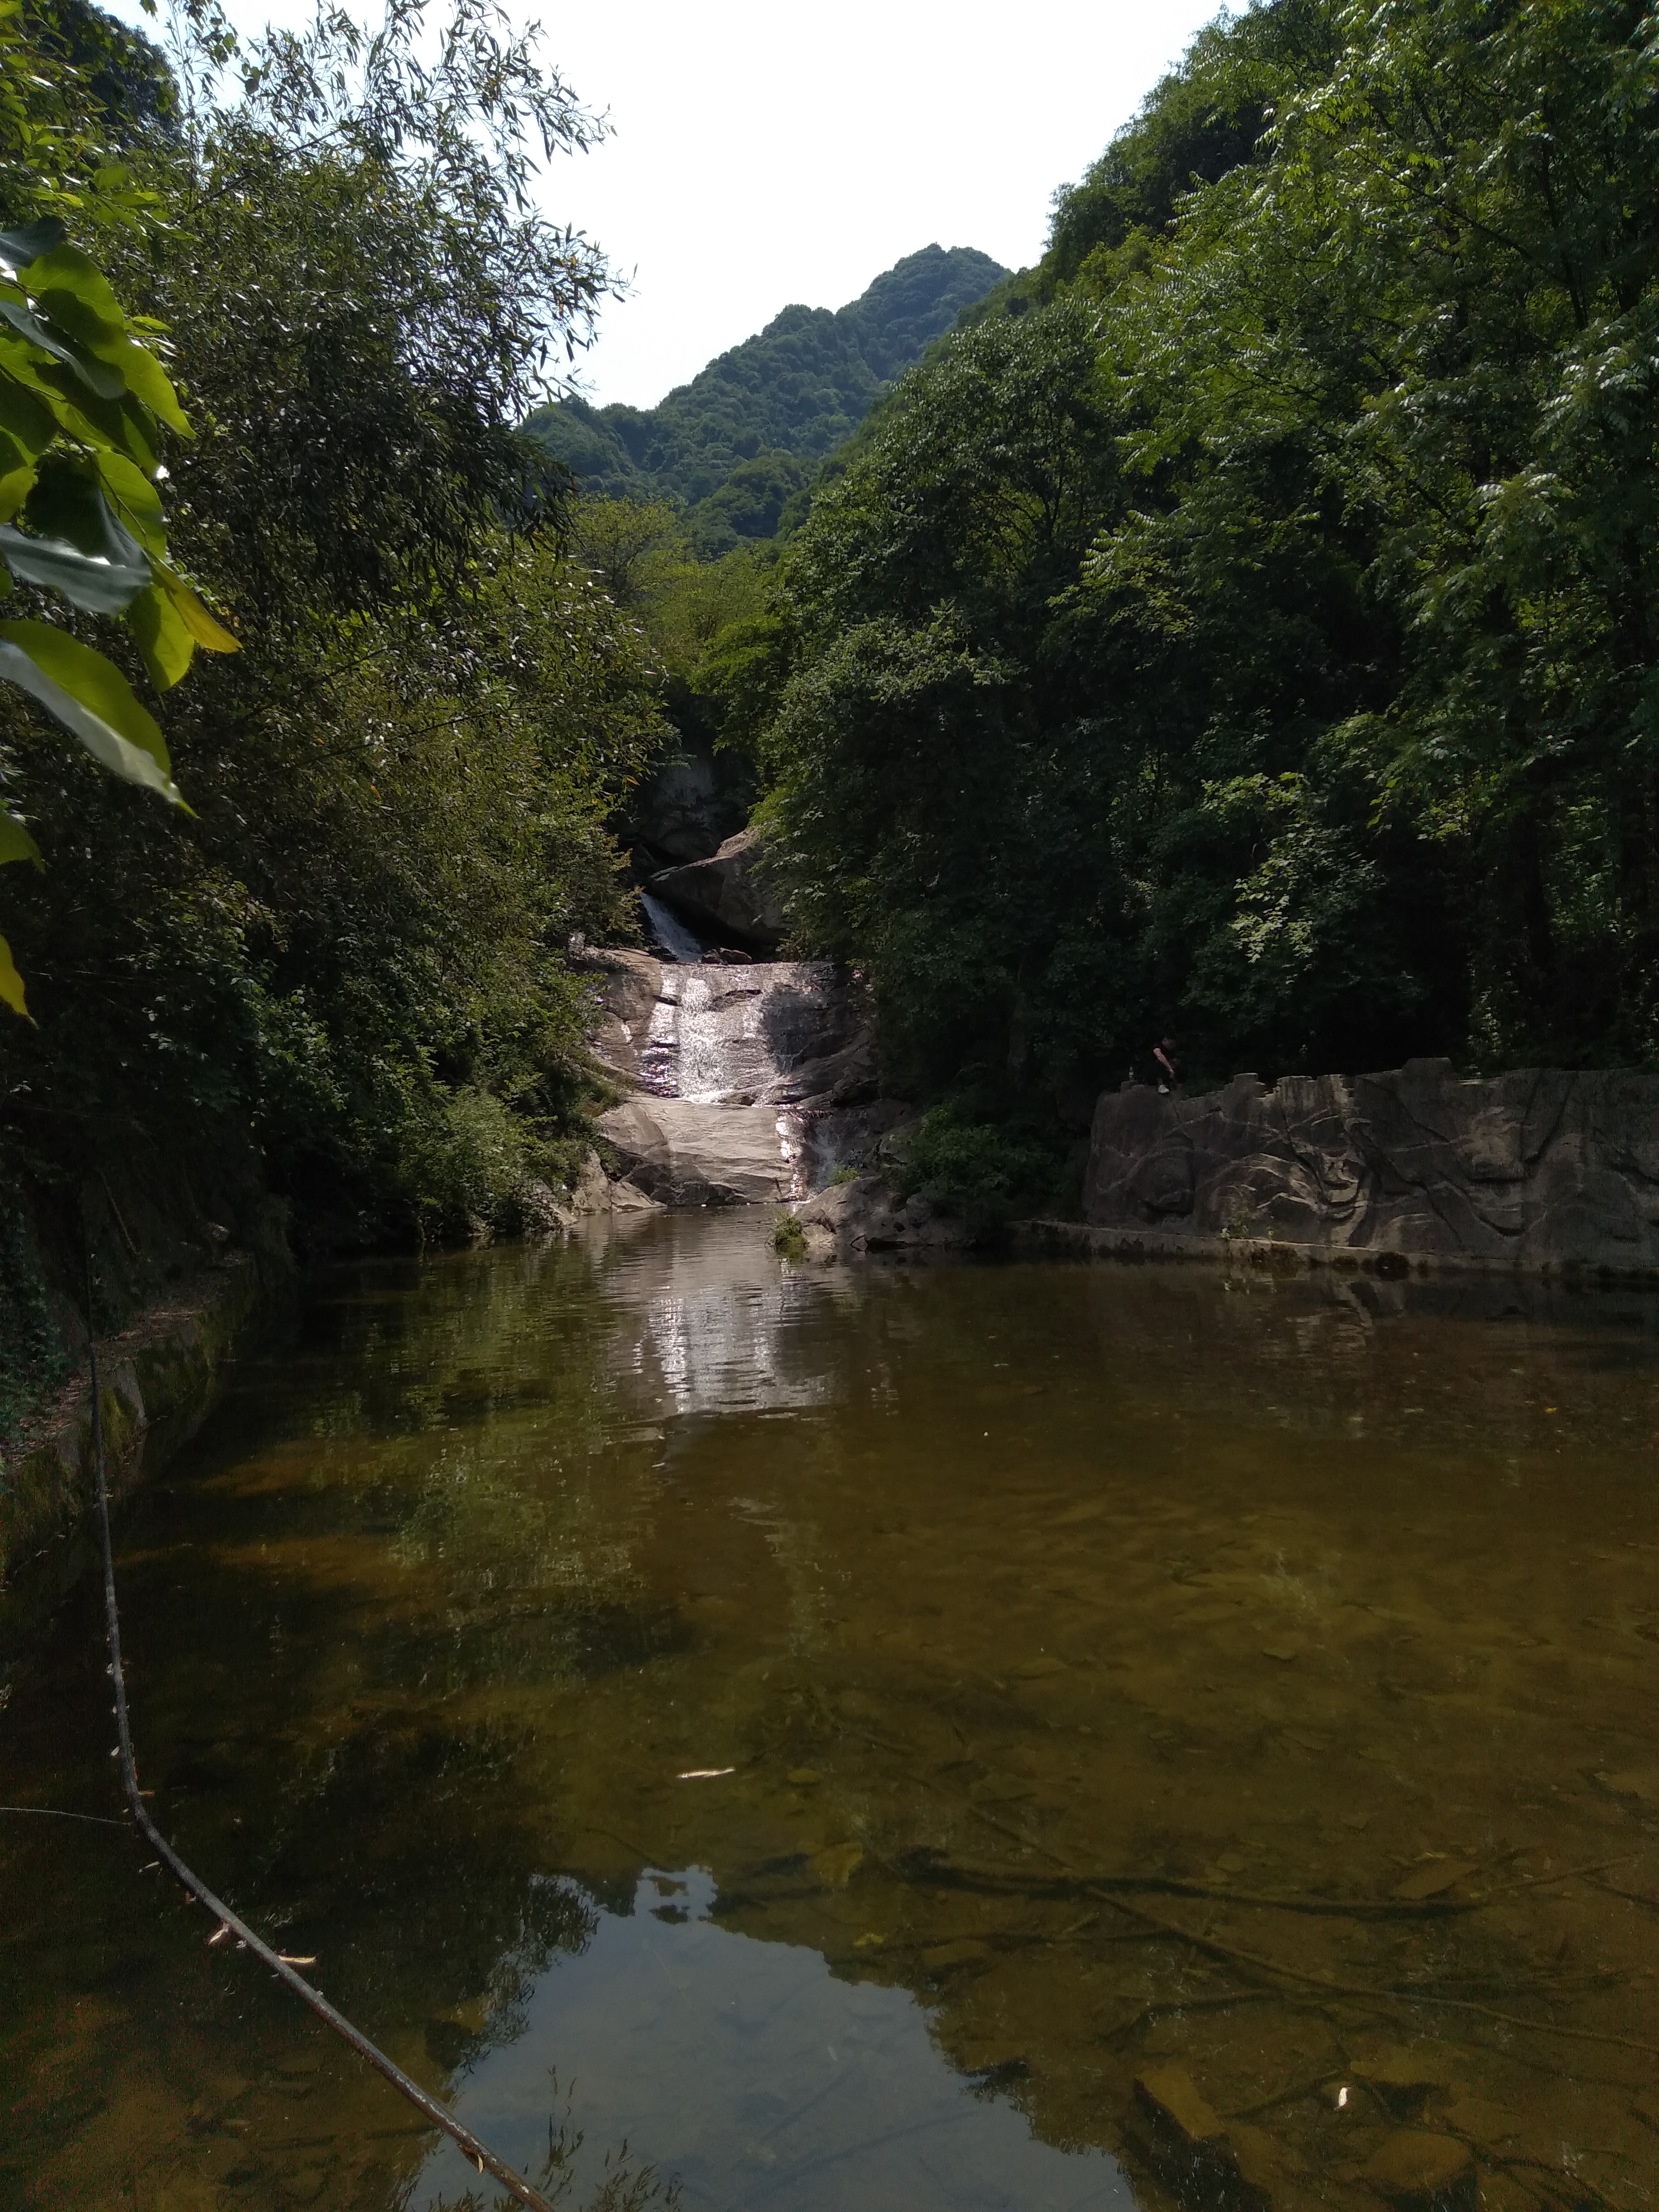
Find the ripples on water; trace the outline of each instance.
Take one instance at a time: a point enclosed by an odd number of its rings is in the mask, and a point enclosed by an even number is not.
[[[124,1519],[121,1570],[144,1780],[185,1855],[291,1950],[317,1954],[319,1985],[511,2156],[535,2166],[555,2125],[569,2200],[744,2206],[866,2212],[1164,2204],[1135,2131],[1132,2078],[1152,2062],[1185,2065],[1284,2206],[1379,2207],[1366,2169],[1402,2125],[1473,2143],[1491,2207],[1651,2204],[1659,2151],[1656,2051],[1659,1332],[1651,1300],[1046,1265],[799,1271],[777,1260],[760,1212],[651,1219],[616,1242],[358,1267],[320,1284],[295,1338],[249,1360],[207,1434]],[[46,2208],[435,2207],[469,2180],[390,2094],[222,1948],[116,1828],[0,1816],[0,2075],[8,2091],[0,2202]],[[12,1675],[0,1719],[0,1799],[92,1813],[115,1811],[94,1589],[81,1588]]]

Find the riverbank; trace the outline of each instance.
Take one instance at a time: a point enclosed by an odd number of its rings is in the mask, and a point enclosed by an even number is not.
[[[99,1340],[97,1346],[106,1470],[112,1496],[121,1497],[153,1473],[202,1426],[219,1395],[227,1364],[289,1286],[293,1273],[272,1253],[231,1250],[149,1305],[125,1328]],[[0,1455],[0,1594],[7,1590],[20,1566],[77,1528],[87,1511],[94,1481],[92,1393],[84,1358],[71,1379],[23,1422],[17,1436]],[[81,1570],[79,1547],[64,1547],[64,1575],[46,1577],[54,1589]]]

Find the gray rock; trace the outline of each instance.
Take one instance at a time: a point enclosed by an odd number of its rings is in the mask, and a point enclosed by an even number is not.
[[[582,1222],[620,1214],[660,1211],[658,1202],[633,1184],[607,1178],[597,1151],[588,1150],[575,1183],[568,1192],[560,1192],[540,1180],[527,1182],[518,1194],[527,1234],[546,1236],[570,1235]]]
[[[755,830],[746,829],[726,839],[711,856],[663,871],[650,879],[648,890],[702,934],[731,942],[751,951],[772,953],[781,941],[787,922],[780,904],[754,872],[762,845]]]
[[[603,1067],[631,1088],[641,1081],[641,1052],[649,1042],[653,1015],[662,990],[663,963],[653,955],[627,948],[591,948],[572,962],[577,971],[590,978],[595,1007],[594,1020],[586,1035],[589,1048]]]
[[[1270,2193],[1248,2175],[1224,2124],[1183,2067],[1173,2063],[1146,2066],[1134,2079],[1131,2134],[1175,2196],[1197,2208],[1226,2208],[1226,2212],[1273,2212]]]
[[[1659,1271],[1659,1073],[1519,1070],[1486,1079],[1461,1080],[1448,1061],[1422,1060],[1381,1074],[1284,1079],[1270,1091],[1249,1074],[1207,1096],[1190,1099],[1136,1085],[1101,1097],[1094,1120],[1083,1212],[1094,1230],[1117,1232],[1124,1249],[1217,1252],[1286,1248],[1316,1258],[1400,1271],[1414,1261],[1534,1270],[1578,1266],[1634,1276]]]
[[[634,796],[628,810],[628,836],[662,858],[677,862],[705,859],[743,824],[754,799],[754,777],[747,763],[732,752],[715,753],[690,741],[678,757],[660,768]]]
[[[789,1199],[798,1174],[789,1133],[775,1107],[722,1105],[697,1100],[642,1097],[628,1101],[599,1116],[596,1126],[625,1162],[626,1179],[659,1203],[679,1206],[764,1203]]]
[[[1376,2192],[1401,2212],[1475,2212],[1478,2197],[1478,2172],[1470,2147],[1455,2137],[1403,2129],[1388,2136],[1367,2162],[1363,2177]]]
[[[832,1256],[825,1238],[833,1238],[835,1256],[851,1257],[870,1253],[960,1249],[969,1240],[963,1223],[941,1213],[920,1194],[902,1200],[878,1173],[871,1171],[830,1187],[794,1210],[807,1238],[809,1253],[818,1259]]]

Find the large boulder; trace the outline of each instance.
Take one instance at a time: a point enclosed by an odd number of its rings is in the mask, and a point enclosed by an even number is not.
[[[1222,1249],[1257,1243],[1385,1267],[1419,1260],[1534,1269],[1577,1265],[1632,1275],[1659,1271],[1659,1073],[1522,1070],[1485,1079],[1460,1079],[1447,1060],[1416,1060],[1398,1070],[1356,1077],[1285,1078],[1269,1091],[1254,1075],[1240,1075],[1221,1091],[1195,1098],[1162,1095],[1143,1085],[1101,1097],[1094,1118],[1084,1206],[1085,1221],[1145,1249]]]
[[[775,952],[782,939],[787,921],[775,897],[754,872],[762,848],[756,831],[746,830],[726,839],[711,856],[660,872],[650,878],[647,889],[702,934],[760,954]]]
[[[968,1229],[960,1219],[946,1215],[921,1194],[902,1198],[876,1171],[866,1171],[848,1181],[835,1183],[795,1210],[795,1218],[805,1237],[809,1257],[823,1261],[860,1256],[866,1253],[916,1253],[959,1249],[969,1242]]]

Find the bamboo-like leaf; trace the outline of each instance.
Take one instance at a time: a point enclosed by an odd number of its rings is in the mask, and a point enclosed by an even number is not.
[[[3,937],[0,937],[0,1000],[18,1016],[33,1020],[28,1013],[23,981],[15,964],[9,945]]]
[[[0,525],[0,556],[19,580],[58,590],[74,605],[88,611],[108,614],[123,612],[150,582],[149,567],[86,554],[64,539],[32,538],[10,525]]]
[[[184,803],[170,775],[170,763],[162,733],[118,670],[102,655],[49,624],[29,621],[0,622],[0,673],[31,694],[103,764],[125,780],[156,791],[176,805]]]

